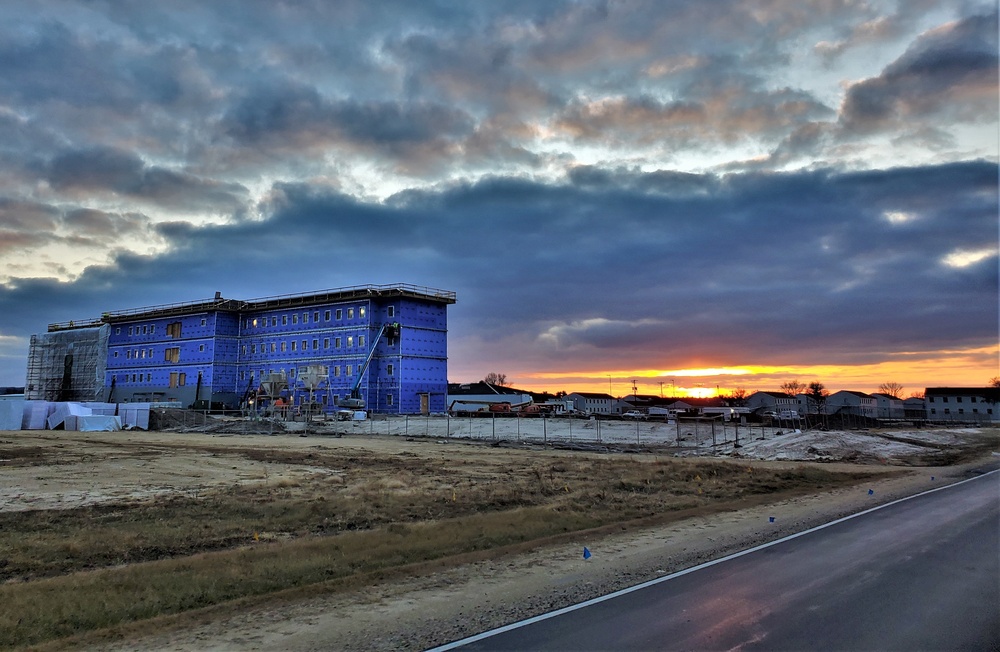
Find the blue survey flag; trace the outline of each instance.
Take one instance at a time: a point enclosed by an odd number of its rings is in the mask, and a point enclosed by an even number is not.
[[[583,552],[583,559],[587,559],[591,558],[592,554],[591,553],[587,547],[584,547]]]

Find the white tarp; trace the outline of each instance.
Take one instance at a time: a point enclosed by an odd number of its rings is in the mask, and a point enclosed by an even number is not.
[[[102,415],[113,416],[117,414],[117,405],[113,403],[93,402],[82,402],[81,405],[90,409],[91,409],[93,415]]]
[[[20,430],[22,425],[25,401],[23,396],[5,396],[0,401],[0,430]]]
[[[55,404],[45,401],[41,401],[25,400],[24,409],[21,429],[28,430],[41,430],[46,428],[46,422],[47,418],[54,408]]]
[[[43,429],[54,429],[61,426],[67,430],[77,430],[77,421],[70,422],[70,418],[89,416],[104,416],[117,417],[119,423],[122,428],[136,428],[148,430],[149,422],[150,403],[124,403],[72,402],[21,401],[20,429],[30,430]],[[18,430],[17,425],[12,425],[9,429]]]
[[[69,416],[91,416],[92,410],[78,403],[68,402],[55,403],[55,408],[46,421],[48,429],[55,429],[64,423],[65,419]]]
[[[122,430],[122,424],[119,416],[107,415],[91,415],[89,416],[80,416],[76,417],[76,430],[85,432],[104,431],[118,431]]]

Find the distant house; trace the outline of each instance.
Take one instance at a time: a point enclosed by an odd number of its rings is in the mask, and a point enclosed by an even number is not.
[[[905,418],[905,412],[903,400],[888,394],[882,393],[874,393],[870,395],[876,399],[877,417],[881,419],[901,419]]]
[[[960,388],[938,387],[925,389],[925,398],[926,418],[931,420],[991,422],[1000,420],[998,411],[1000,400],[1000,387],[970,387]]]
[[[920,397],[911,397],[903,400],[904,413],[904,417],[908,419],[917,419],[922,420],[927,418],[925,399]]]
[[[609,415],[621,413],[621,408],[619,400],[605,393],[575,392],[567,395],[565,400],[572,401],[576,412],[587,414],[596,414]]]
[[[871,418],[877,418],[877,398],[863,392],[848,390],[841,390],[830,395],[826,401],[827,414],[847,414]]]
[[[786,393],[773,391],[757,391],[747,397],[745,407],[758,414],[768,411],[773,411],[777,413],[784,411],[798,411],[799,405],[797,398],[787,395]]]

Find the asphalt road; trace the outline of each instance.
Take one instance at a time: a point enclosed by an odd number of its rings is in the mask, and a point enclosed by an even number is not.
[[[887,505],[623,591],[446,646],[476,650],[1000,650],[1000,473],[994,472],[964,482]]]

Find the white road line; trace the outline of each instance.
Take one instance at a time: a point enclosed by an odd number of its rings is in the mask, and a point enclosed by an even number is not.
[[[722,563],[826,528],[906,501],[971,482],[993,474],[1000,473],[1000,468],[980,475],[902,498],[849,515],[791,535],[707,562],[627,588],[547,613],[510,624],[428,650],[427,652],[444,652],[509,631],[609,600],[635,591],[680,577],[690,573]]]

